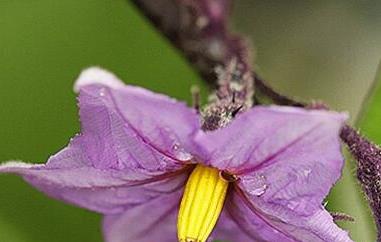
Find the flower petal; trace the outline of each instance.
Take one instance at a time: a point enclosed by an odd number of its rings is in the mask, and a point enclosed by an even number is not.
[[[280,226],[284,223],[296,228],[321,236],[322,240],[314,239],[318,241],[336,241],[324,238],[334,238],[338,234],[342,234],[333,222],[329,214],[322,209],[321,204],[331,188],[340,176],[343,164],[343,158],[341,152],[339,133],[345,119],[345,115],[324,111],[307,111],[303,109],[286,107],[257,107],[240,116],[224,129],[207,133],[199,133],[196,137],[196,143],[204,145],[205,151],[198,156],[204,156],[203,160],[215,167],[228,170],[239,177],[238,185],[251,204],[254,204],[263,215],[279,223],[275,226]],[[320,227],[316,224],[312,224],[316,219],[323,220],[327,227]]]
[[[232,192],[226,200],[225,207],[211,236],[211,239],[233,242],[269,241],[270,242],[275,241],[290,242],[294,240],[281,233],[267,223],[260,217],[247,208],[246,204],[242,203],[241,198],[236,198],[237,195]]]
[[[223,239],[228,239],[233,242],[265,241],[300,242],[304,241],[315,242],[329,242],[333,241],[348,242],[352,241],[349,237],[347,232],[343,231],[335,224],[328,212],[321,208],[310,216],[300,216],[298,223],[291,223],[281,220],[274,214],[266,214],[237,192],[233,192],[227,201],[226,206],[226,211],[235,224],[230,223],[230,229],[229,224],[223,223],[219,223],[215,231],[214,238]],[[225,231],[232,231],[232,233],[228,233]],[[240,230],[234,230],[238,228]]]
[[[138,205],[128,210],[123,214],[119,215],[109,215],[104,218],[104,222],[103,229],[106,242],[129,242],[133,241],[146,242],[158,241],[173,242],[177,242],[177,233],[176,231],[177,215],[180,199],[181,201],[182,189],[166,196],[162,196],[147,203]]]
[[[327,195],[330,189],[340,176],[343,165],[343,157],[341,153],[341,147],[339,133],[343,123],[343,119],[341,115],[320,111],[308,111],[310,112],[286,113],[277,119],[282,119],[282,123],[277,126],[271,135],[263,140],[249,156],[248,161],[240,171],[240,187],[255,204],[262,204],[270,210],[283,211],[276,215],[283,219],[294,216],[298,221],[298,216],[310,216],[319,210],[323,200]],[[270,118],[268,123],[273,123]]]
[[[46,165],[30,165],[23,163],[10,163],[0,166],[0,173],[7,172],[20,174],[30,183],[51,196],[60,199],[103,213],[121,213],[131,206],[146,202],[152,199],[177,189],[183,185],[187,173],[184,169],[184,162],[191,158],[190,154],[185,152],[182,147],[199,127],[198,115],[183,104],[160,94],[156,94],[144,89],[125,85],[112,74],[98,68],[91,68],[82,72],[75,85],[75,90],[79,91],[80,118],[82,127],[81,134],[76,136],[65,149],[50,158]]]
[[[0,173],[15,173],[21,175],[33,186],[50,196],[94,211],[106,214],[113,214],[123,212],[131,206],[146,202],[157,197],[170,193],[184,186],[188,175],[187,170],[179,170],[171,173],[153,172],[149,173],[138,170],[133,170],[99,169],[90,165],[81,149],[78,148],[77,139],[74,139],[68,147],[50,158],[47,164],[30,164],[19,162],[10,162],[0,165]]]
[[[125,84],[120,80],[113,74],[101,68],[97,67],[91,67],[86,69],[80,74],[80,75],[76,81],[73,88],[74,92],[78,93],[82,87],[89,85],[96,84],[98,84],[111,87],[116,89],[118,88],[122,88]]]
[[[75,85],[75,89],[79,91],[79,102],[82,127],[82,144],[94,166],[101,168],[114,168],[118,169],[129,168],[141,168],[149,171],[156,170],[172,170],[177,168],[193,157],[183,149],[189,141],[190,137],[200,128],[199,119],[195,111],[189,108],[184,104],[161,94],[156,94],[142,88],[123,85],[114,75],[98,68],[90,68],[81,74]]]
[[[259,196],[268,202],[275,203],[291,207],[291,210],[308,215],[314,212],[313,210],[318,208],[332,186],[340,176],[343,163],[339,136],[339,132],[344,121],[344,115],[325,111],[307,111],[298,108],[280,107],[257,107],[240,116],[227,127],[217,131],[208,133],[199,133],[196,137],[196,141],[204,145],[208,151],[209,157],[205,160],[213,166],[222,169],[226,169],[239,176],[240,180],[240,187],[250,195],[255,197]]]
[[[208,164],[221,169],[226,169],[235,172],[243,173],[244,171],[254,169],[259,166],[267,166],[280,155],[292,149],[296,152],[302,153],[304,145],[308,145],[308,148],[318,148],[325,147],[327,144],[322,141],[318,140],[314,143],[307,144],[304,138],[308,138],[312,135],[318,136],[319,132],[324,132],[318,137],[323,139],[325,135],[329,135],[327,140],[336,145],[330,149],[335,151],[339,149],[337,141],[339,140],[337,133],[346,117],[346,115],[333,112],[313,110],[307,110],[300,108],[273,106],[268,107],[262,106],[257,106],[240,115],[225,128],[207,132],[199,131],[194,140],[194,145],[198,146],[195,150],[203,149],[203,152],[192,151]],[[323,159],[330,158],[330,152],[321,153],[319,148],[313,154],[315,159],[322,157]]]

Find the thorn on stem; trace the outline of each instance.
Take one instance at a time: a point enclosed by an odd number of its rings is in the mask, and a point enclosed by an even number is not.
[[[243,105],[240,105],[238,108],[232,111],[231,116],[234,118],[243,107]]]

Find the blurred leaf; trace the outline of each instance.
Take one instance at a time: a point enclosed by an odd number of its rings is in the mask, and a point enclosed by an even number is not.
[[[365,101],[362,109],[358,118],[358,127],[360,127],[362,133],[374,142],[381,145],[381,63],[380,63],[374,82],[369,91],[369,93]]]
[[[352,236],[355,241],[375,241],[376,236],[376,232],[371,212],[359,185],[357,181],[355,172],[356,168],[355,162],[348,156],[347,163],[344,172],[343,177],[337,186],[333,190],[330,197],[333,201],[333,204],[329,206],[330,209],[345,212],[353,216],[355,219],[355,223],[340,223],[342,226],[350,231]],[[373,84],[369,90],[368,94],[363,103],[361,112],[357,118],[356,126],[360,129],[363,134],[376,143],[381,144],[381,64],[380,64]]]

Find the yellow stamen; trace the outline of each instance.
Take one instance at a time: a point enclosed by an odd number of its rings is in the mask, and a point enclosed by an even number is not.
[[[179,210],[177,227],[178,231],[178,238],[180,242],[205,242],[212,231],[217,221],[222,209],[228,186],[228,181],[221,178],[217,169],[201,165],[197,165],[191,174],[186,185],[184,193]]]

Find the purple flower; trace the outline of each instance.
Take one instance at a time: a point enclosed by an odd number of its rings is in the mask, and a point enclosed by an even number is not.
[[[43,166],[11,161],[0,166],[0,172],[9,172],[22,175],[26,181],[50,196],[104,214],[103,228],[105,240],[110,242],[203,241],[210,239],[220,239],[236,242],[263,241],[351,241],[347,233],[335,225],[331,216],[322,205],[323,200],[340,176],[343,164],[339,136],[346,115],[333,112],[274,106],[268,107],[257,106],[239,115],[225,127],[214,131],[202,131],[199,114],[182,103],[163,95],[154,93],[138,87],[126,86],[112,74],[97,68],[90,68],[81,74],[74,87],[79,94],[80,117],[82,126],[81,134],[72,139],[68,146],[52,157]]]

